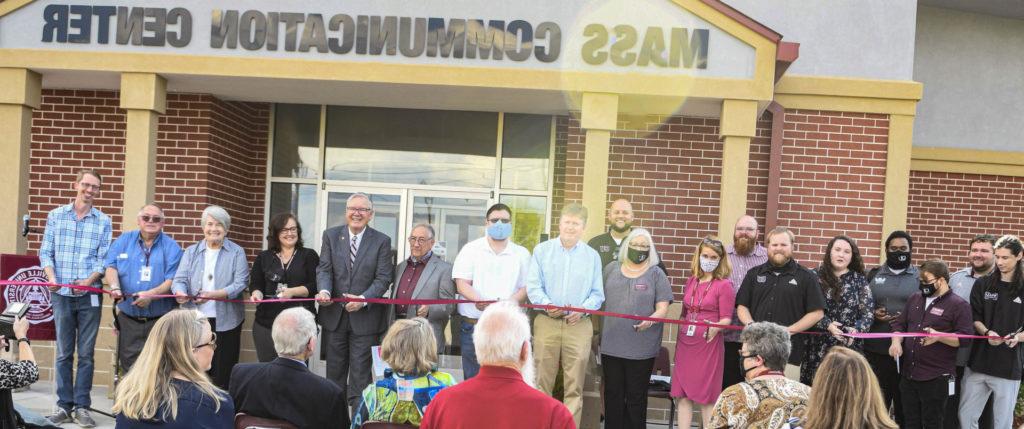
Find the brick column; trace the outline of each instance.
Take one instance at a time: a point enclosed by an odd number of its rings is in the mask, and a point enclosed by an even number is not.
[[[723,139],[722,171],[718,228],[718,237],[726,243],[731,243],[733,226],[738,218],[747,212],[747,191],[749,171],[750,140],[755,136],[758,117],[757,101],[725,99],[722,103],[720,134]]]
[[[4,184],[0,193],[0,218],[4,222],[0,228],[0,253],[16,253],[21,254],[26,252],[26,241],[20,234],[22,216],[28,213],[29,168],[32,112],[39,107],[41,98],[41,76],[29,69],[0,68],[0,131],[0,158],[8,161],[0,171],[0,183]]]
[[[592,213],[591,220],[587,224],[585,236],[590,237],[603,233],[605,224],[601,219],[606,206],[611,131],[616,129],[618,112],[618,96],[614,94],[594,93],[584,93],[582,98],[581,119],[581,128],[586,129],[581,203]]]
[[[126,111],[126,132],[124,189],[121,230],[130,229],[140,207],[153,201],[155,191],[157,132],[158,117],[166,111],[166,80],[158,75],[151,73],[123,73],[121,79],[120,107]]]

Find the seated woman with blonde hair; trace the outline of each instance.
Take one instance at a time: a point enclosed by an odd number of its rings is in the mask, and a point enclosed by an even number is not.
[[[210,368],[216,343],[216,336],[206,318],[195,309],[179,309],[167,313],[156,322],[136,362],[118,386],[112,410],[117,415],[116,428],[233,428],[234,406],[229,396],[213,384],[205,372]]]
[[[429,403],[441,389],[455,384],[453,377],[448,373],[437,371],[437,363],[438,359],[436,341],[430,324],[426,319],[418,317],[411,319],[401,319],[392,324],[382,342],[380,353],[382,358],[389,366],[382,379],[366,387],[363,393],[361,403],[353,418],[352,428],[356,429],[369,422],[383,422],[415,425],[419,426]]]
[[[833,346],[819,366],[814,378],[806,414],[802,429],[895,429],[899,427],[890,417],[883,401],[879,383],[866,359],[859,353],[848,348],[840,346]]]

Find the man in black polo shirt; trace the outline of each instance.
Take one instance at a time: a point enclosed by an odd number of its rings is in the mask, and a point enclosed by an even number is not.
[[[617,259],[622,241],[629,235],[633,228],[634,215],[631,203],[625,199],[617,199],[609,206],[608,213],[609,228],[608,232],[595,236],[588,241],[588,245],[599,253],[602,267]],[[664,262],[659,260],[658,266],[664,273],[668,274]]]
[[[766,234],[766,240],[768,247],[768,262],[751,269],[744,278],[736,299],[738,319],[745,325],[755,322],[768,321],[788,327],[790,334],[802,332],[812,327],[823,317],[825,302],[817,274],[798,264],[792,257],[794,236],[786,227],[777,227]],[[799,366],[804,356],[804,335],[791,335],[792,349],[786,371],[787,378],[799,379]]]
[[[890,342],[889,355],[899,360],[901,401],[903,408],[903,428],[943,428],[944,408],[951,393],[950,383],[955,380],[955,366],[960,340],[955,337],[893,337]],[[922,264],[919,271],[919,291],[910,296],[903,310],[892,323],[893,332],[913,332],[971,334],[971,316],[969,303],[950,291],[948,266],[940,261],[932,260]]]

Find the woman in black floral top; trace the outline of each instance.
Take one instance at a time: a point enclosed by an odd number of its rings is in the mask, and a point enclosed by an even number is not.
[[[8,338],[0,337],[0,347],[7,347],[18,348],[18,355],[21,360],[17,362],[0,359],[0,429],[16,428],[18,419],[15,411],[11,391],[38,381],[39,371],[35,361],[34,356],[27,338],[29,323],[27,319],[21,318],[14,323],[13,330],[16,338]]]
[[[801,369],[800,381],[807,385],[811,384],[817,369],[831,346],[841,345],[860,351],[862,346],[862,341],[840,336],[844,333],[867,332],[872,322],[872,311],[874,307],[874,300],[868,283],[864,275],[864,265],[858,248],[854,240],[845,236],[837,236],[828,243],[821,266],[817,270],[826,300],[825,316],[816,324],[816,329],[832,335],[809,335],[805,356]]]

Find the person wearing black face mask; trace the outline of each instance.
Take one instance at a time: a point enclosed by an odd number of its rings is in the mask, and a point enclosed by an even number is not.
[[[912,260],[913,240],[909,232],[898,230],[889,235],[885,243],[886,257],[885,264],[871,270],[867,275],[875,305],[872,324],[869,333],[885,333],[892,332],[891,323],[899,317],[910,296],[919,291],[918,268],[910,265]],[[880,383],[886,407],[892,406],[894,420],[902,426],[903,420],[903,409],[900,392],[898,370],[896,362],[889,354],[890,341],[886,339],[872,339],[864,341],[865,355]]]
[[[943,428],[944,411],[956,372],[955,364],[960,341],[957,337],[894,337],[890,340],[889,355],[899,360],[900,375],[898,383],[901,392],[904,420],[900,428]],[[892,323],[893,332],[910,332],[971,334],[972,318],[970,305],[956,294],[950,293],[948,268],[944,262],[934,260],[923,263],[920,268],[918,291],[909,298],[903,310]]]
[[[785,377],[784,372],[791,350],[790,335],[785,327],[769,322],[754,322],[745,327],[741,335],[741,346],[738,359],[745,381],[728,387],[719,397],[712,412],[709,428],[733,427],[780,428],[791,418],[801,419],[805,415],[810,394],[810,387]]]

